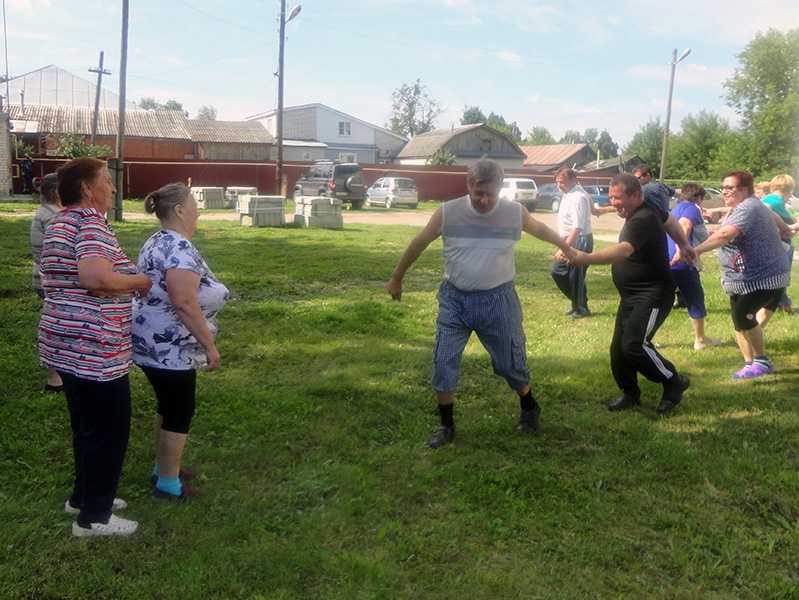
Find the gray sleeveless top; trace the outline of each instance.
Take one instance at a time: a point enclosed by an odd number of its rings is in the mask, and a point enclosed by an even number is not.
[[[493,288],[513,280],[515,273],[515,267],[513,246],[521,238],[522,224],[522,207],[518,203],[500,199],[490,213],[480,214],[473,208],[468,195],[444,203],[442,228],[444,267],[444,278],[455,287],[463,291],[485,290]]]

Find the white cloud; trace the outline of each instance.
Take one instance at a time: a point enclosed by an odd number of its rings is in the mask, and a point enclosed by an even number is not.
[[[678,84],[691,87],[711,89],[721,89],[723,82],[733,74],[733,68],[722,66],[710,66],[694,63],[682,63],[677,66],[675,80]],[[627,68],[625,72],[629,76],[643,80],[668,82],[670,75],[670,64],[661,65],[639,64]]]
[[[607,17],[607,21],[610,25],[617,26],[621,25],[623,21],[622,17],[617,15],[610,15]]]
[[[496,52],[495,51],[494,56],[500,60],[512,66],[517,68],[521,68],[524,66],[524,62],[521,56],[515,52],[506,50],[502,51]]]
[[[8,0],[7,5],[9,12],[27,17],[32,17],[38,13],[41,14],[41,11],[49,10],[51,5],[50,0]]]

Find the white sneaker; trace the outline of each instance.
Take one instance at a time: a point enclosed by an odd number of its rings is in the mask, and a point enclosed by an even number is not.
[[[704,343],[696,340],[695,340],[693,345],[694,349],[698,351],[704,349],[708,347],[717,346],[723,342],[719,339],[709,337],[705,337]]]
[[[138,528],[138,522],[132,520],[120,518],[112,514],[107,523],[91,523],[88,528],[82,527],[75,521],[72,526],[72,534],[76,537],[107,536],[128,536],[133,534]]]
[[[112,506],[112,511],[122,510],[128,507],[128,503],[124,500],[119,498],[114,498]],[[71,515],[76,515],[80,513],[80,509],[73,507],[67,499],[64,506],[64,512]]]

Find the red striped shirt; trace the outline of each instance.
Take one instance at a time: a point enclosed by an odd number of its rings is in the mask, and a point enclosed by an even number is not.
[[[100,381],[113,380],[126,374],[132,361],[131,330],[132,306],[130,293],[104,298],[91,295],[79,282],[78,262],[83,259],[100,257],[110,262],[114,271],[122,273],[136,273],[135,267],[122,250],[114,233],[103,216],[94,208],[65,209],[52,220],[44,236],[40,266],[45,297],[39,328],[39,353],[42,364],[86,379]]]

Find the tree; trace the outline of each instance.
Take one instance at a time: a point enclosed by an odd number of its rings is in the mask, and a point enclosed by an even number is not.
[[[478,106],[465,107],[461,119],[461,125],[465,125],[481,123],[485,123],[487,119],[486,115],[481,110]]]
[[[626,150],[630,154],[636,154],[649,165],[654,173],[658,172],[660,165],[660,160],[662,147],[663,127],[658,117],[649,121],[644,125],[640,127],[631,140]]]
[[[558,143],[563,144],[574,144],[583,143],[584,141],[582,134],[578,131],[574,130],[566,130]]]
[[[198,108],[196,119],[201,120],[205,120],[212,121],[216,120],[217,115],[217,111],[214,106],[208,105],[203,105]]]
[[[604,129],[599,135],[593,147],[598,157],[602,159],[618,156],[618,144],[615,143],[609,133]]]
[[[508,123],[501,115],[491,112],[486,121],[486,125],[494,129],[503,133],[508,136],[516,142],[521,142],[522,136],[521,131],[516,122]]]
[[[416,135],[430,131],[434,128],[435,121],[442,111],[438,103],[430,96],[421,80],[417,80],[410,84],[404,83],[392,93],[392,114],[389,127],[393,132],[400,135],[412,137]]]
[[[112,155],[111,149],[104,145],[94,145],[86,143],[83,136],[76,134],[67,134],[60,137],[57,152],[58,156],[64,156],[72,159],[82,157],[89,157],[104,158]]]
[[[582,137],[582,141],[590,146],[594,149],[598,139],[599,133],[596,128],[587,128],[584,133]]]
[[[163,104],[152,97],[142,97],[138,104],[138,108],[146,110],[176,110],[183,111],[183,104],[173,99],[168,100]]]
[[[710,167],[719,153],[721,146],[730,140],[729,136],[730,128],[728,122],[714,113],[700,111],[696,116],[688,115],[681,121],[681,132],[670,137],[667,163],[666,168],[667,176],[673,178],[707,180],[712,176]]]
[[[791,166],[799,161],[799,152],[796,142],[799,137],[799,28],[784,33],[774,30],[756,36],[737,57],[740,64],[732,77],[725,82],[727,103],[741,116],[743,132],[749,134],[751,144],[749,169],[756,175],[766,172],[790,170]]]
[[[527,137],[523,143],[527,145],[537,145],[554,144],[555,140],[551,133],[545,127],[539,126],[533,126],[529,131]]]
[[[443,148],[439,148],[427,159],[426,163],[427,165],[444,166],[450,166],[454,164],[456,160],[456,156]]]

